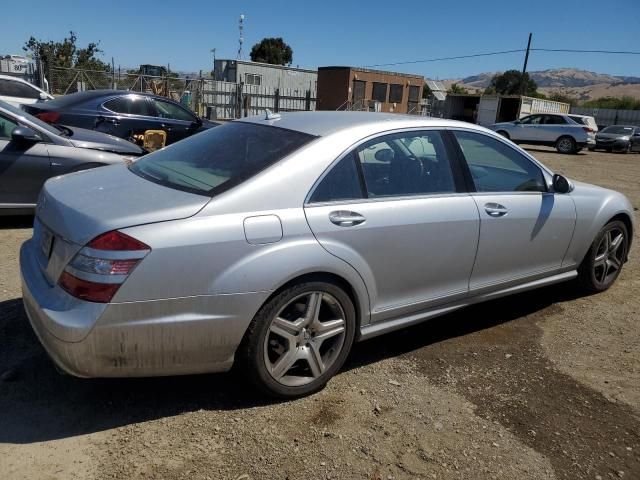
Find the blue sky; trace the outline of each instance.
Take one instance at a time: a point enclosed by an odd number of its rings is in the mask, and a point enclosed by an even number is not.
[[[145,63],[171,65],[171,70],[194,71],[210,69],[212,47],[217,49],[216,58],[235,58],[238,44],[237,20],[241,13],[246,16],[244,57],[248,59],[251,46],[265,36],[282,36],[294,50],[293,65],[304,67],[328,65],[367,65],[524,48],[529,31],[533,33],[533,47],[640,51],[640,0],[562,0],[496,1],[484,0],[428,1],[424,0],[384,1],[375,0],[357,1],[236,1],[192,0],[187,2],[148,0],[98,2],[58,0],[30,0],[28,18],[19,3],[13,2],[14,8],[4,8],[0,53],[20,53],[22,45],[31,35],[41,39],[62,39],[70,29],[78,33],[80,45],[99,40],[106,62],[114,57],[116,65],[130,67]],[[529,71],[563,67],[575,67],[603,73],[640,76],[640,56],[531,52]],[[482,72],[522,67],[523,53],[513,53],[499,56],[383,68],[421,74],[431,78],[454,78]]]

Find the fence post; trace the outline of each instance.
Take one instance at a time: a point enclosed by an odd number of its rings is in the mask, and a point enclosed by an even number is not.
[[[236,85],[236,99],[235,118],[241,118],[242,116],[243,91],[243,89],[244,83],[240,83]]]
[[[274,92],[274,110],[276,113],[279,112],[280,93],[280,89],[278,88],[276,88]]]
[[[310,111],[311,109],[311,92],[310,90],[306,90],[305,97],[305,109],[306,111]]]

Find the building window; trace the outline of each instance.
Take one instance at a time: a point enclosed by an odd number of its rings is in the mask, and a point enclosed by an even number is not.
[[[403,85],[401,84],[390,84],[389,91],[389,103],[400,103],[402,102],[403,92]]]
[[[373,82],[372,100],[381,102],[385,102],[387,97],[387,84],[383,83]]]
[[[417,102],[419,101],[420,91],[421,87],[417,86],[410,86],[409,89],[409,99],[408,97],[409,102]]]
[[[250,85],[261,85],[261,75],[257,74],[253,74],[247,73],[245,75],[245,84]]]

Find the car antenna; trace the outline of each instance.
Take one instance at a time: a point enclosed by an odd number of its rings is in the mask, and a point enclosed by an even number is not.
[[[281,115],[278,113],[273,113],[271,110],[267,109],[266,108],[265,120],[277,120],[281,118]]]

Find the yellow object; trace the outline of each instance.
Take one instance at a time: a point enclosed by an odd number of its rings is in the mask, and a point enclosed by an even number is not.
[[[167,133],[163,130],[145,130],[144,135],[143,148],[149,151],[154,151],[160,149],[164,147],[166,143]]]

